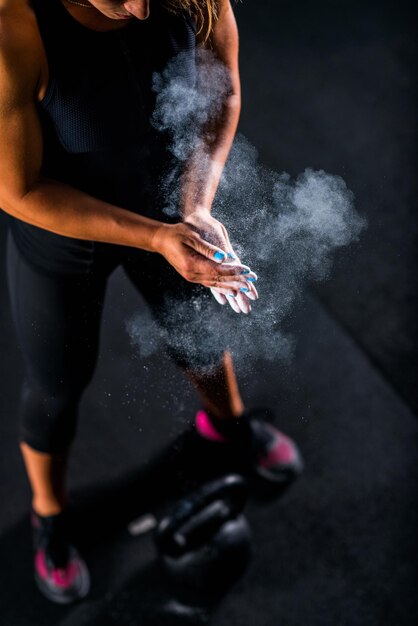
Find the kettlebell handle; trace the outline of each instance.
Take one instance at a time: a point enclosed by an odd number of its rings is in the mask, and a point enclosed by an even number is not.
[[[240,475],[228,475],[204,485],[189,496],[181,500],[170,514],[161,520],[156,532],[156,545],[163,554],[174,556],[179,556],[198,547],[208,541],[213,534],[226,522],[237,517],[241,512],[245,505],[247,497],[247,487],[245,481]]]

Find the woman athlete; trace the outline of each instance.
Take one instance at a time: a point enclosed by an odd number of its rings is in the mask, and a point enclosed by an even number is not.
[[[19,406],[20,445],[33,494],[32,509],[35,549],[35,578],[41,591],[52,601],[66,603],[85,597],[90,585],[86,563],[68,539],[65,476],[68,453],[75,433],[77,409],[81,396],[92,377],[98,349],[99,326],[107,280],[111,272],[120,264],[162,325],[168,323],[162,313],[167,297],[186,305],[209,287],[221,304],[229,300],[235,311],[250,312],[250,300],[256,300],[255,275],[235,258],[225,227],[211,215],[211,206],[237,126],[240,108],[237,29],[230,0],[0,0],[0,206],[11,217],[7,248],[8,281],[14,322],[26,370]],[[196,158],[186,164],[181,184],[179,220],[169,220],[161,210],[157,183],[168,162],[165,140],[154,131],[150,120],[155,102],[151,77],[181,52],[181,75],[194,83],[197,46],[209,46],[230,72],[230,89],[220,114],[206,141],[207,165],[203,175],[195,176]],[[301,471],[301,458],[294,443],[243,405],[229,352],[208,355],[196,345],[183,350],[168,345],[169,351],[197,387],[203,407],[196,417],[196,431],[217,446],[229,446],[244,456],[250,467],[270,480],[285,480]],[[219,307],[213,298],[208,306]]]

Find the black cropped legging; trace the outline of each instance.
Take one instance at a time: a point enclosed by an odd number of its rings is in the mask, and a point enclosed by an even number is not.
[[[185,302],[190,304],[190,314],[194,315],[196,298],[206,298],[206,290],[198,285],[186,282],[160,255],[139,250],[104,244],[97,245],[94,261],[89,271],[83,274],[63,275],[49,275],[39,271],[23,258],[14,241],[13,235],[9,233],[7,245],[7,261],[9,293],[18,342],[24,358],[26,372],[21,394],[19,412],[19,439],[38,451],[52,453],[68,447],[75,435],[78,405],[82,394],[92,377],[97,359],[100,323],[107,280],[114,269],[121,264],[132,282],[146,300],[159,323],[166,328],[166,336],[175,335],[174,328],[169,328],[173,318],[164,314],[167,297],[172,304],[181,300],[183,309],[182,318],[187,325],[187,317],[184,313]],[[169,351],[182,367],[195,369],[197,355],[202,359],[201,365],[206,367],[220,358],[220,351],[207,355],[198,346],[182,349],[178,340],[175,346],[167,345]],[[210,298],[204,305],[210,308],[213,304]]]

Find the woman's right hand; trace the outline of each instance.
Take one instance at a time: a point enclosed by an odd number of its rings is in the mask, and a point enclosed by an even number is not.
[[[250,271],[248,267],[239,263],[235,265],[228,264],[222,265],[227,259],[226,252],[204,240],[188,223],[179,223],[175,224],[163,224],[157,230],[153,239],[153,248],[165,258],[186,281],[202,284],[204,287],[237,290],[247,285],[246,279]]]

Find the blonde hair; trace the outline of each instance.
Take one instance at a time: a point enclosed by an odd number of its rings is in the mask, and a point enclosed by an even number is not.
[[[187,11],[191,15],[197,19],[197,34],[202,36],[203,40],[206,42],[209,38],[219,14],[219,4],[218,0],[165,0],[165,4],[170,11],[177,12],[183,10]]]

